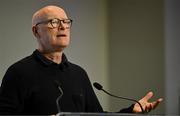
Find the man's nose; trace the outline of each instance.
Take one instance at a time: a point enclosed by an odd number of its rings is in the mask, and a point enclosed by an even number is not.
[[[67,28],[65,26],[61,21],[58,28],[60,30],[65,30]]]

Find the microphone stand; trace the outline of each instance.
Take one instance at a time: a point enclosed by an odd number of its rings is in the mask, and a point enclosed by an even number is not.
[[[145,114],[144,110],[142,106],[139,102],[140,101],[138,101],[134,99],[123,97],[117,96],[110,93],[103,89],[103,86],[96,82],[92,84],[94,85],[94,87],[99,90],[101,90],[107,94],[113,97],[127,100],[132,101],[133,101],[139,104],[140,107],[143,114]]]

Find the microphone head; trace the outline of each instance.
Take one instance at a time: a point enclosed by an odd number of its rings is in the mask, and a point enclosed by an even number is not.
[[[102,85],[98,84],[100,83],[94,82],[93,84],[96,89],[101,90],[103,89]]]
[[[59,81],[55,80],[54,79],[54,83],[56,87],[61,87],[61,85]]]

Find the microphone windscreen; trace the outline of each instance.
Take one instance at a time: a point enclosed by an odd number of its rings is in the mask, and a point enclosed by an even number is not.
[[[102,90],[103,87],[101,87],[103,86],[96,82],[92,84],[94,85],[94,87],[99,90]]]

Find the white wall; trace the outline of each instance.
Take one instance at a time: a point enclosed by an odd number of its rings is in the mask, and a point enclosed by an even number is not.
[[[180,114],[180,12],[179,14],[180,8],[180,1],[178,0],[165,0],[165,27],[166,51],[166,114]]]
[[[36,47],[36,41],[32,34],[31,29],[31,18],[34,12],[38,9],[46,5],[52,4],[61,6],[65,8],[70,17],[74,20],[72,29],[71,44],[65,51],[70,61],[78,64],[86,69],[92,82],[96,81],[101,83],[107,86],[107,77],[108,73],[107,66],[107,38],[106,33],[107,35],[106,28],[106,4],[105,0],[1,0],[0,5],[0,15],[1,13],[0,23],[1,27],[0,32],[0,80],[1,80],[7,69],[11,64],[17,61],[26,56],[31,54]],[[108,107],[107,103],[108,103],[106,96],[100,95],[101,93],[97,92],[100,99],[102,105],[106,110]],[[103,100],[100,98],[103,97]]]

